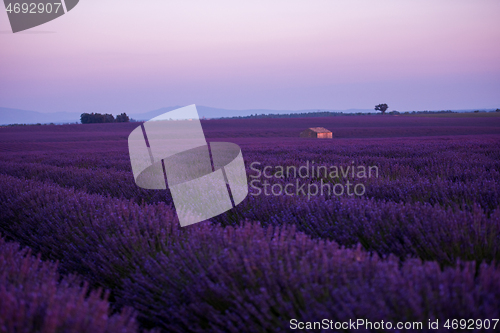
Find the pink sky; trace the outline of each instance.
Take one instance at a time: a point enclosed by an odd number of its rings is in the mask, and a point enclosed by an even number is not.
[[[143,2],[128,0],[81,0],[77,7],[61,18],[22,33],[12,35],[4,7],[0,11],[0,106],[47,112],[143,112],[167,106],[196,104],[231,109],[265,108],[270,109],[327,109],[370,108],[379,103],[388,103],[391,110],[419,110],[485,108],[500,108],[500,1],[496,0],[240,0],[152,0]]]

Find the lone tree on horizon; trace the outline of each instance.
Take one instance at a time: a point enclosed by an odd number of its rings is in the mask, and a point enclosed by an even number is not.
[[[383,115],[384,113],[385,115],[385,111],[388,109],[388,105],[384,103],[385,104],[380,104],[376,105],[374,109],[377,111],[381,111]]]

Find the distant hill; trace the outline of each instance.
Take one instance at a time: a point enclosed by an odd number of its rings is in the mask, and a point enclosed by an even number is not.
[[[15,124],[55,123],[56,124],[80,122],[80,113],[59,112],[53,113],[44,113],[33,111],[0,107],[0,125]],[[227,118],[231,117],[244,116],[268,114],[279,114],[302,113],[318,112],[318,109],[302,110],[281,110],[259,109],[236,110],[215,108],[196,105],[200,118]],[[127,113],[128,116],[136,120],[148,120],[164,113],[182,107],[180,106],[171,106],[143,113]],[[353,109],[349,110],[343,110],[343,112],[351,113],[358,112],[370,112],[374,110],[362,109]],[[320,111],[331,111],[335,112],[335,110],[327,110],[323,109]],[[122,112],[117,112],[115,115]]]
[[[33,111],[23,110],[19,109],[7,108],[0,107],[0,125],[15,124],[57,123],[72,123],[80,121],[80,114],[76,113],[61,112],[51,113],[44,113]]]
[[[251,116],[255,116],[258,118],[266,118],[262,116],[267,114],[269,118],[293,117],[295,116],[299,117],[324,116],[328,113],[330,115],[337,113],[349,114],[362,113],[379,113],[372,109],[350,109],[344,110],[322,109],[289,110],[256,109],[250,109],[240,110],[215,108],[196,105],[200,118],[228,118],[243,117],[247,118]],[[164,113],[182,107],[180,106],[174,106],[172,107],[167,107],[143,113],[136,113],[128,115],[135,120],[148,120]],[[495,109],[474,109],[450,110],[454,112],[471,112],[475,110],[488,111],[494,111]],[[434,110],[430,112],[441,111],[442,110]],[[426,112],[424,111],[415,110],[419,112]],[[389,109],[388,113],[392,111]]]
[[[374,113],[374,109],[353,109],[343,110],[321,109],[291,110],[252,109],[240,110],[215,108],[196,105],[200,118],[222,118],[245,117],[261,115],[280,115],[280,117],[286,117],[292,115],[302,117],[315,116],[310,114],[314,112],[317,117],[321,114],[317,112],[328,113],[342,113],[346,114],[363,113]],[[0,125],[17,124],[55,123],[56,124],[80,122],[80,113],[63,112],[49,113],[44,113],[33,111],[0,107]],[[137,120],[148,120],[164,113],[182,107],[180,106],[171,106],[143,113],[126,113],[131,118]],[[454,110],[454,112],[470,112],[476,109],[468,109],[466,110]],[[479,110],[491,111],[495,109],[480,109]],[[116,116],[120,112],[112,113]]]
[[[317,109],[295,110],[283,110],[261,109],[247,109],[243,110],[225,109],[215,108],[196,105],[200,118],[220,118],[243,117],[254,115],[273,114],[290,114],[309,113],[321,111],[335,112],[354,113],[361,112],[366,113],[375,111],[371,109],[353,109],[345,110]],[[131,114],[129,116],[134,119],[139,120],[148,120],[164,113],[182,107],[180,106],[174,106],[172,107],[167,107],[143,113]]]

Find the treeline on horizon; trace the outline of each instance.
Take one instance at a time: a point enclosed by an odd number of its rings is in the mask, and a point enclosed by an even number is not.
[[[317,112],[298,113],[278,114],[255,114],[247,116],[243,116],[223,117],[226,119],[245,119],[268,118],[299,118],[322,117],[345,116],[350,116],[369,115],[382,116],[382,113],[367,113],[363,112],[349,113],[330,111],[319,111]],[[469,112],[460,112],[449,110],[442,110],[440,111],[418,111],[406,112],[392,111],[385,113],[390,115],[421,114],[431,114],[454,113],[471,113]],[[474,113],[483,112],[489,112],[485,111],[475,110]],[[495,111],[489,111],[492,112],[500,112],[500,109],[496,109]],[[224,119],[222,118],[212,118],[215,119]]]
[[[249,119],[272,118],[304,118],[321,117],[344,116],[358,116],[367,115],[382,116],[382,113],[365,113],[361,112],[353,113],[349,113],[329,111],[320,111],[318,112],[283,114],[257,114],[246,116],[220,117],[216,118],[201,118],[201,120],[234,119]],[[132,122],[142,122],[146,120],[136,120],[127,116],[125,112],[115,117],[111,114],[87,113],[82,113],[80,121],[82,124],[97,123],[109,123]],[[500,112],[500,108],[495,110],[480,110],[460,112],[448,110],[434,111],[417,111],[407,112],[392,111],[385,113],[389,115],[431,114],[463,114],[485,112]],[[6,124],[0,125],[0,127],[25,126],[59,125],[79,124],[78,122],[64,123],[52,123],[36,123],[30,124],[22,123]]]
[[[116,116],[116,119],[112,114],[88,113],[82,113],[80,119],[82,124],[99,123],[118,123],[129,122],[130,118],[124,113],[121,114]]]

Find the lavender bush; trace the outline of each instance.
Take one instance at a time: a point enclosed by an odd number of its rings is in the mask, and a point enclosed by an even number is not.
[[[186,242],[174,244],[168,253],[162,253],[146,262],[143,269],[127,279],[123,298],[129,300],[150,319],[170,331],[219,332],[289,332],[289,319],[300,318],[304,321],[321,321],[324,317],[338,322],[360,317],[372,321],[423,321],[439,319],[443,322],[449,318],[496,318],[500,313],[500,271],[493,266],[483,264],[477,271],[474,262],[460,263],[454,268],[441,269],[437,263],[413,259],[402,264],[393,257],[382,260],[359,249],[343,249],[333,242],[315,241],[289,228],[266,230],[257,225],[247,225],[243,227],[222,229],[214,226],[209,232],[201,228],[194,230]]]
[[[23,332],[42,332],[46,333],[65,332],[93,332],[97,333],[138,332],[138,327],[135,317],[130,309],[126,309],[120,314],[110,315],[110,307],[107,301],[108,294],[98,290],[89,291],[88,285],[75,275],[71,275],[61,279],[56,270],[57,264],[41,261],[39,257],[33,257],[28,249],[20,249],[18,243],[8,243],[0,237],[0,332],[4,333]]]
[[[340,249],[336,243],[314,240],[285,226],[266,229],[257,224],[248,223],[236,228],[203,223],[189,228],[180,228],[170,207],[163,205],[138,205],[133,202],[77,192],[53,185],[0,176],[3,193],[0,219],[4,233],[34,247],[48,258],[61,260],[61,267],[65,272],[77,271],[97,286],[111,288],[119,304],[132,306],[141,312],[141,319],[169,330],[216,331],[254,331],[259,327],[275,331],[285,330],[287,320],[294,317],[317,319],[326,316],[339,320],[352,316],[370,318],[419,319],[440,318],[465,314],[472,316],[493,316],[498,309],[498,273],[495,264],[476,267],[474,263],[459,264],[441,271],[438,262],[424,263],[417,259],[406,260],[400,269],[398,259],[390,257],[383,260],[360,249]],[[367,305],[361,294],[380,301],[374,306]],[[435,245],[427,251],[447,254],[445,249]],[[469,300],[457,308],[453,298]],[[449,294],[440,295],[442,286],[450,287]],[[408,305],[406,295],[416,292]],[[413,289],[420,284],[420,293]],[[495,250],[498,242],[492,242]],[[489,248],[480,248],[487,253]]]

